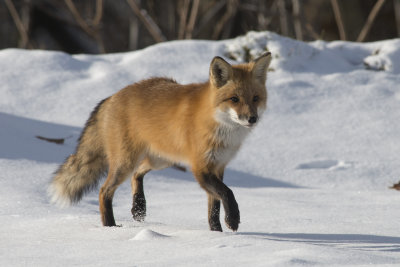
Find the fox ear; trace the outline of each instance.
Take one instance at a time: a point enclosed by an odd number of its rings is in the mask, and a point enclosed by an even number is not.
[[[266,76],[267,70],[270,64],[272,58],[270,52],[266,52],[268,53],[265,53],[261,56],[254,60],[254,64],[252,69],[253,77],[260,82],[260,83],[265,84],[266,80]]]
[[[232,77],[232,71],[233,73],[232,67],[230,64],[220,57],[216,56],[218,57],[214,57],[210,65],[210,80],[214,86],[218,87],[217,88],[221,87],[227,83]]]

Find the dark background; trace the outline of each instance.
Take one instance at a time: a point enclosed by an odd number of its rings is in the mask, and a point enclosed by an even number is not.
[[[400,37],[400,0],[267,0],[263,1],[247,0],[146,0],[0,0],[0,49],[15,47],[33,49],[59,50],[71,53],[87,53],[92,54],[118,52],[140,49],[155,43],[169,40],[188,39],[198,39],[217,40],[231,38],[242,35],[251,30],[260,31],[268,30],[293,38],[306,41],[321,40],[373,41]]]

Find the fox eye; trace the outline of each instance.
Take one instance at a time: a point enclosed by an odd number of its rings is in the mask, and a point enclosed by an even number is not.
[[[239,102],[239,98],[235,96],[233,97],[231,97],[230,100],[235,103]]]
[[[258,97],[257,95],[253,97],[253,102],[255,102],[259,101],[259,95]]]

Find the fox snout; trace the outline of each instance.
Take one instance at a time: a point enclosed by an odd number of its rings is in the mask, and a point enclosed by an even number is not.
[[[249,120],[247,121],[251,124],[255,124],[256,123],[258,119],[258,115],[254,115],[256,116],[250,116]]]
[[[238,114],[234,111],[233,110],[230,112],[231,118],[231,120],[242,125],[243,126],[250,128],[256,125],[256,124],[258,120],[258,115],[257,113],[243,114]]]
[[[239,121],[239,123],[245,126],[249,127],[253,127],[255,125],[258,120],[258,114],[253,114],[247,115],[249,114],[238,115]]]

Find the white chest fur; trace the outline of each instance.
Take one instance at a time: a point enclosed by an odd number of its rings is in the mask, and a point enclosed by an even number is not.
[[[208,152],[208,156],[210,160],[214,162],[218,165],[226,165],[235,155],[239,149],[243,141],[247,135],[250,131],[250,129],[244,127],[239,125],[236,126],[220,124],[216,131],[216,138],[220,145],[215,147],[215,148]]]

